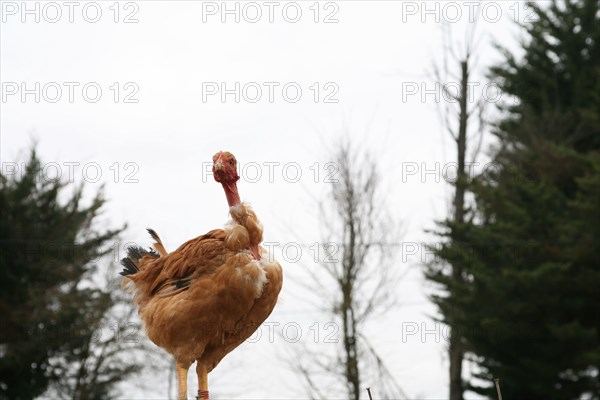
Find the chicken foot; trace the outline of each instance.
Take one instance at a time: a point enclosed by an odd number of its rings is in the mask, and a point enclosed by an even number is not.
[[[178,383],[178,400],[187,400],[187,380],[189,365],[185,366],[179,363],[176,363],[176,368]]]
[[[198,380],[198,393],[196,397],[197,400],[205,400],[209,399],[208,382],[208,370],[205,364],[204,364],[199,361],[197,363],[196,369]]]

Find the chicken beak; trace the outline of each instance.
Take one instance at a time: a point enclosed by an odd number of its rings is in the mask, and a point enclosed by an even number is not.
[[[218,161],[215,164],[215,169],[216,171],[220,171],[224,169],[224,166],[222,162]]]

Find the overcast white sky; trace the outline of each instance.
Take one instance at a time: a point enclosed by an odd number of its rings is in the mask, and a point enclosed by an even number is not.
[[[280,303],[270,318],[278,335],[285,324],[298,323],[304,339],[315,333],[309,328],[318,321],[322,342],[328,318],[316,313],[308,301],[312,293],[302,291],[295,282],[301,278],[298,264],[284,260],[280,248],[287,242],[310,244],[320,240],[313,199],[322,198],[328,187],[326,166],[329,147],[333,147],[345,127],[352,138],[375,153],[385,177],[383,190],[389,207],[405,227],[397,257],[398,269],[410,271],[397,290],[400,307],[370,324],[368,332],[400,386],[411,398],[436,399],[447,397],[446,330],[432,321],[435,310],[426,297],[431,290],[422,280],[420,242],[432,240],[424,231],[447,213],[450,188],[438,173],[454,158],[453,143],[443,134],[436,112],[437,103],[445,101],[428,76],[433,60],[439,60],[442,52],[441,21],[450,21],[456,42],[462,41],[468,20],[478,15],[479,63],[483,68],[499,58],[491,46],[492,38],[511,48],[516,41],[514,20],[526,22],[531,12],[520,2],[429,2],[361,1],[240,2],[162,1],[104,2],[1,2],[0,79],[2,83],[0,154],[4,173],[10,172],[34,137],[38,139],[40,155],[47,164],[47,173],[86,182],[90,194],[104,183],[109,201],[105,216],[113,226],[128,222],[125,240],[149,244],[144,228],[154,227],[170,249],[227,221],[227,207],[221,188],[202,170],[218,150],[231,150],[242,165],[241,198],[251,202],[266,228],[266,240],[283,244],[275,251],[286,272]],[[234,398],[304,398],[301,384],[286,367],[283,357],[292,345],[278,336],[270,344],[266,327],[258,343],[247,343],[229,355],[211,375],[211,394]],[[145,389],[124,386],[129,398],[165,397],[168,387],[166,370],[161,376],[140,378]],[[402,338],[402,323],[430,330],[422,339],[421,332]],[[474,96],[480,95],[485,80],[474,81]],[[197,387],[192,369],[190,373],[190,394]],[[312,254],[305,247],[304,262],[310,262]]]

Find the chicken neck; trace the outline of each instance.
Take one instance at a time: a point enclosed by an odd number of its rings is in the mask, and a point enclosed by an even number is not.
[[[227,182],[223,181],[222,185],[230,208],[241,204],[241,202],[237,187],[236,181],[231,182]],[[259,246],[255,244],[248,247],[254,259],[259,260],[261,259],[261,254]]]
[[[228,203],[229,207],[231,207],[236,206],[240,204],[240,198],[237,187],[237,183],[234,181],[232,182],[222,182],[222,184]]]

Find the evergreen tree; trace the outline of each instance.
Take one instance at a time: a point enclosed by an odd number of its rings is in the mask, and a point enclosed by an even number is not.
[[[138,369],[130,360],[123,359],[121,351],[131,344],[110,334],[110,327],[104,325],[118,300],[108,287],[97,286],[92,278],[97,276],[95,262],[109,251],[121,229],[96,230],[97,220],[105,201],[100,190],[91,200],[89,205],[83,206],[83,187],[55,180],[45,179],[41,173],[42,164],[33,149],[23,171],[0,176],[0,309],[1,320],[0,341],[0,398],[23,399],[33,398],[47,392],[60,397],[93,399],[110,397],[117,382]]]
[[[506,117],[496,126],[498,144],[493,150],[493,165],[469,184],[475,199],[465,223],[443,222],[439,233],[447,240],[435,251],[441,262],[428,265],[427,276],[442,287],[445,293],[434,297],[445,320],[463,328],[463,339],[471,357],[480,367],[477,377],[489,382],[494,378],[500,378],[504,398],[537,399],[600,398],[600,320],[597,313],[600,308],[600,261],[598,254],[600,214],[600,2],[596,0],[553,2],[549,6],[530,4],[539,18],[526,27],[527,38],[523,44],[524,56],[520,61],[505,51],[507,61],[492,71],[503,92],[515,96],[520,102],[504,109]],[[464,283],[458,286],[448,276],[443,262],[463,265]],[[493,397],[495,390],[489,384],[479,385],[472,382],[470,389]]]

